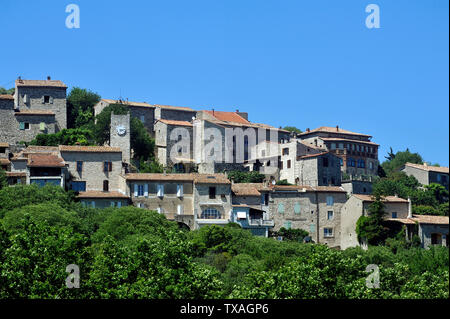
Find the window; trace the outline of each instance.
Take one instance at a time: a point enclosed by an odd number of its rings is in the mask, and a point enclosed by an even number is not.
[[[209,187],[209,198],[211,199],[215,199],[216,197],[216,187]]]
[[[81,161],[77,161],[76,164],[76,169],[78,173],[81,173],[82,171],[83,166],[83,162]]]
[[[322,183],[324,184],[322,185],[327,185],[328,184],[328,180],[327,177],[323,177]]]
[[[344,144],[343,143],[339,143],[338,146],[339,149],[344,149]]]
[[[333,237],[333,229],[331,228],[324,228],[324,237]]]
[[[19,122],[19,129],[22,130],[29,130],[30,128],[30,123],[26,122]]]
[[[331,150],[335,150],[336,148],[336,143],[331,143]]]
[[[144,196],[144,185],[142,184],[136,184],[135,187],[137,189],[136,196]]]
[[[437,181],[440,182],[441,182],[441,175],[439,174],[437,174]]]
[[[442,235],[438,233],[432,233],[431,236],[431,244],[434,245],[442,245]]]
[[[286,221],[284,224],[284,228],[289,229],[291,229],[291,221]]]
[[[84,181],[72,181],[71,185],[71,189],[74,191],[78,192],[82,192],[86,191],[86,182]]]
[[[183,197],[183,184],[178,184],[177,187],[177,197]]]
[[[392,218],[397,218],[397,212],[392,212]]]
[[[164,185],[160,184],[157,184],[157,196],[159,197],[163,197],[164,195]]]
[[[49,104],[50,102],[50,96],[46,95],[44,97],[44,104]]]
[[[112,162],[106,161],[105,160],[103,167],[103,169],[105,173],[107,172],[111,172],[112,170]]]
[[[372,169],[374,168],[374,166],[373,162],[369,162],[369,168]]]
[[[333,206],[334,202],[334,200],[333,196],[327,196],[326,198],[327,206]]]
[[[180,205],[177,205],[177,213],[178,215],[182,215],[184,211],[184,208],[182,204],[178,204]]]
[[[283,168],[283,161],[279,161],[279,167],[281,171]]]
[[[321,160],[323,160],[323,167],[328,167],[328,159],[329,158],[325,157]]]
[[[143,123],[145,123],[145,116],[143,115],[140,116],[140,121]]]
[[[328,220],[332,220],[334,216],[334,212],[332,211],[328,211],[327,214],[327,218]]]
[[[355,148],[355,144],[352,144],[352,149],[354,152]]]
[[[120,208],[121,206],[121,202],[119,201],[111,201],[110,204],[111,207],[115,207]]]
[[[341,158],[339,159],[340,165],[341,166],[343,166],[343,159]]]
[[[294,209],[294,213],[296,214],[300,214],[301,212],[301,206],[299,202],[297,202],[296,204],[295,202]]]
[[[291,168],[291,160],[288,160],[287,163],[287,167],[288,169]]]
[[[109,182],[108,180],[104,180],[103,183],[103,190],[104,192],[108,192],[109,190]]]
[[[282,155],[289,155],[289,148],[283,148],[282,153]]]
[[[204,210],[203,210],[201,214],[201,219],[221,219],[221,213],[216,209],[212,208],[208,208]]]
[[[278,213],[283,214],[284,214],[284,207],[283,203],[279,203],[278,206]]]

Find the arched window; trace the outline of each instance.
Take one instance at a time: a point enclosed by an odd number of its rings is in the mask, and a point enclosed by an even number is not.
[[[213,208],[207,208],[203,210],[201,214],[201,219],[221,219],[221,214],[217,209]]]

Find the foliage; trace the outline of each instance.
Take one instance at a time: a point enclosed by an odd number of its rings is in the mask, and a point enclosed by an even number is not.
[[[362,242],[366,241],[370,245],[376,245],[382,242],[386,239],[387,235],[387,229],[383,225],[383,216],[385,215],[384,206],[380,196],[377,196],[372,204],[370,204],[368,216],[361,216],[358,220],[356,224],[356,231],[359,241]]]
[[[306,231],[302,229],[287,229],[283,227],[282,226],[278,232],[272,232],[272,236],[275,237],[282,236],[284,240],[286,240],[298,242],[303,242],[304,238],[310,234]]]
[[[419,164],[423,163],[422,157],[417,153],[411,153],[408,148],[404,151],[399,151],[393,155],[392,147],[390,152],[386,158],[387,160],[381,164],[382,167],[388,176],[392,173],[396,171],[401,167],[407,162]]]
[[[87,129],[76,128],[74,129],[64,129],[56,133],[52,134],[38,134],[28,145],[48,146],[69,145],[93,145],[93,138],[92,131]]]
[[[156,158],[149,160],[145,161],[142,157],[139,161],[139,170],[138,168],[139,173],[163,173],[164,169],[162,165],[156,160]]]
[[[8,186],[7,178],[6,173],[3,169],[0,169],[0,191],[3,188]]]
[[[3,95],[13,95],[15,91],[15,88],[6,89],[2,87],[0,87],[0,94]]]
[[[285,126],[283,129],[288,131],[297,133],[298,134],[302,133],[302,131],[296,127],[292,126]]]
[[[288,179],[282,179],[284,180],[280,180],[276,182],[276,185],[293,185],[291,184],[286,180]]]
[[[71,90],[67,98],[67,113],[68,115],[67,120],[68,124],[68,128],[85,128],[90,126],[94,124],[94,106],[99,102],[101,98],[98,94],[85,89],[82,89],[78,87],[71,88]]]
[[[230,171],[228,174],[228,178],[236,183],[262,183],[265,177],[264,175],[256,171],[247,172],[237,171]]]

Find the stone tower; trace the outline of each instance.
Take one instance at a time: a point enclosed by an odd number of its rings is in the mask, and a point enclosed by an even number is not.
[[[131,153],[130,140],[130,114],[128,113],[125,115],[117,115],[111,112],[110,144],[111,147],[119,147],[122,151],[122,161],[126,163],[130,164]]]

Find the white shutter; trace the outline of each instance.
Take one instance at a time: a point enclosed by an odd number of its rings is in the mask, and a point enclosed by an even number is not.
[[[147,197],[148,197],[148,184],[144,184],[144,196]]]
[[[53,98],[52,95],[49,99],[50,104],[53,104]]]
[[[177,187],[177,197],[183,197],[183,186],[182,184],[178,184]]]
[[[164,185],[158,184],[157,187],[157,196],[159,197],[163,197],[164,195]]]
[[[183,204],[182,206],[181,204],[177,206],[177,211],[178,215],[182,215],[183,213]]]
[[[160,215],[161,213],[161,207],[157,207],[157,211]]]
[[[138,185],[136,182],[134,185],[134,197],[137,197],[138,195]]]

